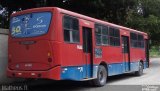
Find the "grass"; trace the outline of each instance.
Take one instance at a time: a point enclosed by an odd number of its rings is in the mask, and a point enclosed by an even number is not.
[[[160,57],[160,47],[156,46],[152,46],[150,50],[150,57]]]

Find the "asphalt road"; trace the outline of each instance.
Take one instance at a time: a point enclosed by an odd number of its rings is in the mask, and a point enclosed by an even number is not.
[[[88,85],[88,82],[84,82],[66,81],[60,81],[56,82],[48,81],[43,82],[38,80],[39,81],[25,82],[21,83],[21,82],[4,85],[2,86],[10,86],[8,85],[15,86],[27,86],[27,90],[36,91],[148,91],[146,90],[142,90],[142,88],[147,88],[143,86],[154,85],[159,85],[159,87],[154,87],[159,90],[154,90],[156,91],[160,91],[160,58],[153,58],[151,59],[150,68],[144,70],[144,74],[142,76],[138,77],[130,73],[131,74],[127,74],[115,76],[109,78],[107,84],[105,86],[101,87],[94,87],[90,85]],[[1,89],[2,91],[2,88]]]

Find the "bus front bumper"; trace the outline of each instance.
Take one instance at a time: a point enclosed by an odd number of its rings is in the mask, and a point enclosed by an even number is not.
[[[33,78],[37,79],[38,78],[47,79],[60,80],[61,71],[61,67],[59,66],[57,66],[53,68],[45,71],[26,71],[12,70],[8,68],[7,71],[7,76],[11,78]]]

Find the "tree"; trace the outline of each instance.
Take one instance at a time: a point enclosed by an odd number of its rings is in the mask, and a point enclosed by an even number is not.
[[[159,38],[160,30],[160,9],[159,4],[160,6],[160,0],[139,0],[137,3],[137,7],[136,5],[135,9],[129,11],[128,14],[127,20],[126,22],[126,26],[142,31],[147,32],[149,34],[150,38],[153,42],[152,42],[153,44],[151,45],[160,45],[160,36]]]
[[[9,27],[9,23],[8,25],[9,22],[9,18],[8,20],[9,16],[8,18],[8,13],[7,9],[0,6],[0,27],[3,28],[8,28]]]

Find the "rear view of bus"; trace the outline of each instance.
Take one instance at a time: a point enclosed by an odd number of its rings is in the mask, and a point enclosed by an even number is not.
[[[60,79],[59,73],[60,71],[60,67],[59,69],[60,62],[58,61],[52,61],[56,59],[57,58],[54,58],[53,51],[58,52],[55,47],[58,47],[58,43],[54,41],[56,40],[56,39],[54,35],[54,28],[55,24],[51,20],[56,21],[56,18],[54,18],[55,14],[54,13],[54,9],[52,8],[48,8],[42,9],[36,8],[38,9],[32,9],[19,12],[12,14],[10,22],[10,33],[9,40],[8,61],[9,59],[7,73],[8,77],[12,77],[29,78],[48,78],[57,80]],[[50,73],[54,73],[54,75],[52,74]],[[55,49],[51,48],[54,47]]]
[[[107,77],[132,72],[139,76],[143,75],[143,69],[149,67],[149,59],[148,40],[148,36],[146,33],[114,24],[96,19],[76,13],[55,7],[50,8],[44,7],[46,8],[39,8],[26,10],[16,13],[11,16],[10,23],[9,49],[8,54],[9,55],[8,70],[7,71],[8,77],[33,78],[44,78],[56,80],[74,80],[79,81],[92,80],[92,83],[96,86],[104,86],[106,82]]]

